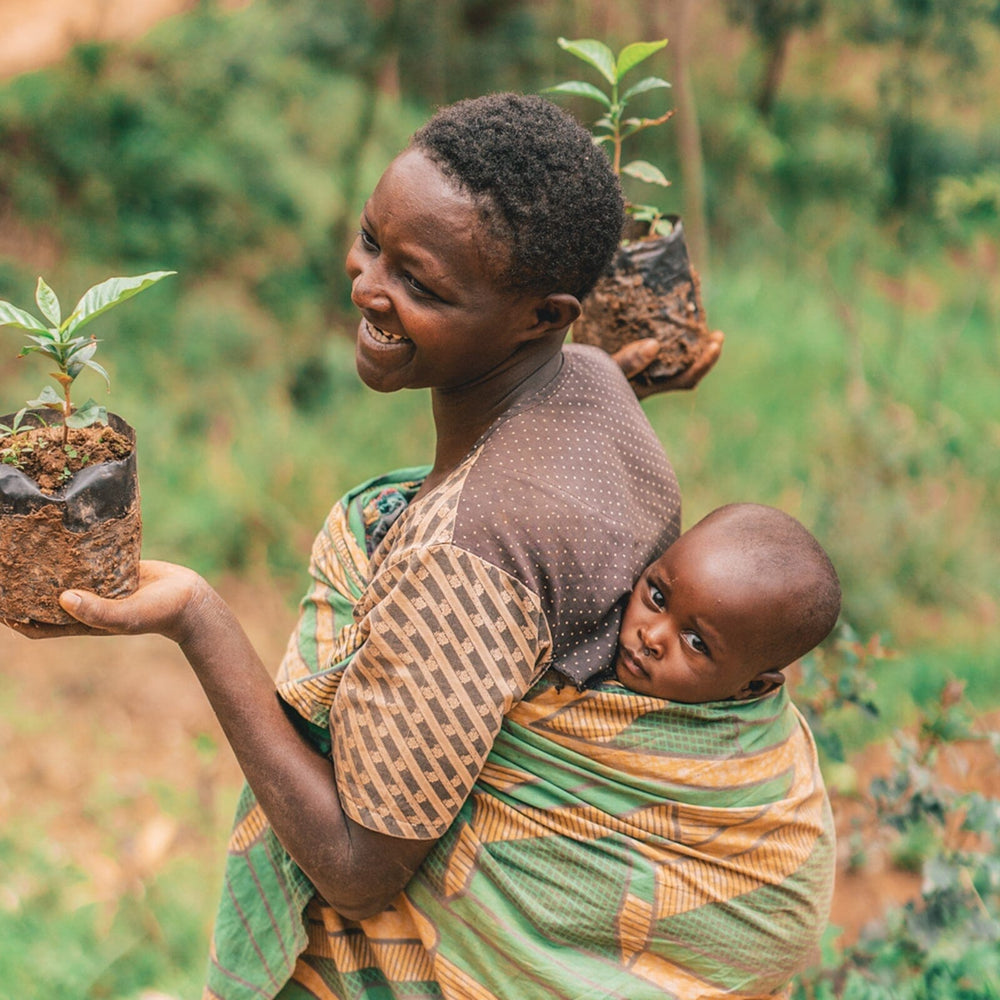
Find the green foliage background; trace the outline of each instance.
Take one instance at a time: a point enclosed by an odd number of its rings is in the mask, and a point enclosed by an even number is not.
[[[209,576],[268,574],[294,601],[312,537],[332,500],[364,476],[429,458],[432,426],[423,394],[373,395],[354,377],[349,287],[341,265],[362,202],[389,160],[438,103],[504,88],[535,91],[580,72],[554,38],[600,36],[613,47],[673,30],[652,6],[565,2],[324,3],[320,0],[259,0],[225,15],[207,1],[128,46],[83,45],[59,65],[0,83],[0,297],[28,306],[38,272],[68,301],[103,276],[170,267],[180,274],[101,320],[102,361],[113,377],[111,405],[139,430],[147,556],[189,563]],[[711,323],[728,334],[722,361],[695,394],[651,398],[644,405],[679,471],[687,525],[721,502],[752,500],[779,505],[810,525],[829,549],[845,585],[845,621],[861,635],[886,634],[898,658],[871,664],[880,727],[845,725],[852,746],[913,718],[948,676],[961,677],[978,707],[1000,703],[996,641],[1000,480],[1000,9],[992,0],[766,3],[702,1],[690,72],[697,99],[711,253],[701,267]],[[672,125],[643,134],[640,152],[674,179],[666,208],[679,211],[690,191]],[[0,333],[1,410],[16,410],[39,377]],[[673,49],[649,70],[672,80]],[[783,75],[768,91],[776,52]],[[91,995],[132,995],[122,984]]]

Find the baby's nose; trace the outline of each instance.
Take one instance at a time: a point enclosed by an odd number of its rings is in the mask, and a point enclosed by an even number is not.
[[[643,645],[643,652],[647,655],[658,657],[662,656],[666,649],[669,641],[669,631],[665,625],[655,624],[647,627],[640,632],[640,640]]]

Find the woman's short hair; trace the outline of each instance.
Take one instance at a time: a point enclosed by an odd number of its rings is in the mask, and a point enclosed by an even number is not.
[[[605,269],[621,239],[625,211],[620,187],[606,156],[580,124],[560,108],[538,96],[502,93],[460,101],[439,110],[414,136],[410,144],[430,157],[444,173],[477,201],[487,233],[509,250],[499,265],[498,279],[513,290],[544,293],[569,292],[582,300]]]

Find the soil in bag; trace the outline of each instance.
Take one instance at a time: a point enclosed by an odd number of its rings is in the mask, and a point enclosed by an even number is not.
[[[633,380],[637,385],[652,386],[667,381],[687,369],[698,357],[708,341],[709,332],[701,300],[698,276],[690,264],[680,219],[672,219],[673,229],[669,235],[639,239],[624,244],[617,250],[609,268],[583,303],[583,314],[573,326],[573,339],[578,342],[596,345],[611,353],[636,340],[653,337],[660,341],[661,348],[656,360]]]
[[[32,467],[43,485],[25,471],[0,462],[0,617],[20,622],[68,623],[73,619],[58,605],[58,595],[67,588],[88,589],[110,598],[126,596],[137,588],[141,541],[141,516],[133,429],[116,415],[110,415],[109,424],[115,432],[111,454],[130,448],[124,456],[89,464],[77,472],[61,473],[65,481],[53,489],[52,475],[58,480],[61,474]],[[56,447],[47,444],[39,450],[53,456],[64,454],[60,441]],[[71,437],[70,449],[79,452],[78,443],[85,439]],[[44,434],[62,429],[47,428]],[[10,416],[0,421],[9,424]]]

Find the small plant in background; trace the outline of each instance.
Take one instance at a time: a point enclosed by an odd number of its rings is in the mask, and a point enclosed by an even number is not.
[[[91,399],[78,408],[71,401],[71,387],[86,367],[102,375],[110,391],[110,381],[106,370],[93,359],[99,342],[96,337],[78,335],[81,329],[102,313],[176,272],[158,271],[131,277],[113,277],[93,286],[85,293],[69,316],[63,320],[59,299],[43,278],[39,277],[34,301],[45,320],[0,299],[0,326],[12,326],[28,332],[28,343],[22,346],[19,357],[38,352],[53,361],[58,370],[50,374],[60,387],[60,393],[48,385],[15,416],[13,424],[19,427],[27,408],[45,408],[59,413],[63,429],[63,445],[67,443],[69,430],[107,422],[107,410]],[[17,429],[0,427],[0,432],[17,435]]]
[[[920,714],[912,731],[896,733],[893,769],[872,781],[866,801],[869,816],[864,836],[869,849],[883,850],[895,866],[921,873],[922,884],[919,897],[888,913],[884,920],[870,925],[858,943],[842,948],[828,941],[820,967],[802,975],[796,985],[795,1000],[893,1000],[897,999],[970,1000],[1000,997],[1000,800],[993,794],[955,788],[940,765],[943,758],[961,746],[978,754],[984,774],[995,774],[1000,766],[1000,737],[977,726],[961,682],[948,681],[936,701]],[[960,776],[969,765],[964,755],[955,759]]]
[[[805,717],[826,763],[840,765],[845,763],[846,753],[837,722],[844,710],[858,709],[869,720],[878,719],[880,712],[873,700],[875,685],[872,675],[872,666],[897,654],[886,646],[878,633],[863,643],[849,625],[840,624],[833,638],[802,658],[800,679],[795,688],[795,701]]]
[[[34,444],[26,436],[22,437],[22,432],[32,430],[32,425],[25,425],[24,421],[26,410],[21,410],[13,417],[10,424],[0,421],[0,439],[9,438],[7,445],[0,450],[0,463],[16,466],[20,462],[22,455],[34,451]]]
[[[665,187],[671,184],[659,168],[643,159],[622,163],[622,147],[626,140],[649,128],[662,125],[674,115],[673,109],[656,118],[625,117],[626,107],[631,100],[641,94],[671,87],[667,81],[655,76],[645,77],[620,93],[620,87],[625,76],[639,64],[667,45],[667,39],[627,44],[617,55],[604,43],[592,39],[570,40],[558,38],[560,48],[597,69],[608,86],[605,90],[585,81],[567,81],[546,89],[546,93],[556,93],[588,98],[602,105],[606,112],[593,124],[595,143],[608,147],[613,170],[619,177],[626,175],[648,183]],[[626,208],[630,216],[639,222],[648,222],[650,234],[670,234],[670,224],[657,207],[628,202]]]

